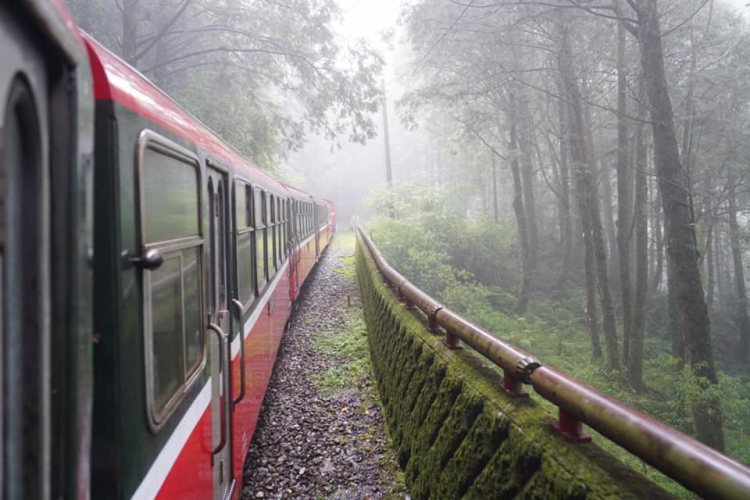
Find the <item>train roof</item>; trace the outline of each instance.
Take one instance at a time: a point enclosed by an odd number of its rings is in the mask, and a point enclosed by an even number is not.
[[[211,159],[236,169],[238,175],[251,183],[256,183],[279,194],[288,193],[288,187],[265,173],[245,158],[236,150],[221,139],[215,133],[186,111],[138,71],[104,47],[90,36],[82,32],[88,51],[94,83],[95,100],[107,100],[115,102],[192,142],[210,155]]]
[[[301,190],[290,185],[284,184],[284,186],[288,192],[289,196],[301,201],[313,201],[314,197],[308,193]]]

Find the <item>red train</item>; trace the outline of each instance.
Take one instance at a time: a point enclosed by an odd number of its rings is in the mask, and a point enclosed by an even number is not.
[[[2,351],[0,382],[3,409],[0,478],[3,498],[239,498],[242,469],[285,326],[306,277],[333,236],[335,217],[333,204],[278,182],[259,170],[125,63],[78,30],[60,1],[30,0],[0,7],[0,42],[6,63],[0,65],[0,165],[2,220]]]

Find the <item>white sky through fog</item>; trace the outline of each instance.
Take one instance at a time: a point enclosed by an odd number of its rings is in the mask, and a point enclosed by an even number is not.
[[[750,6],[747,5],[750,4],[750,0],[720,0],[724,3],[733,6],[737,11],[742,13],[746,19],[750,19]]]
[[[363,38],[379,47],[380,41],[380,35],[383,30],[395,27],[401,7],[405,0],[339,0],[338,2],[342,10],[343,16],[340,33],[350,40],[354,40],[358,38]]]

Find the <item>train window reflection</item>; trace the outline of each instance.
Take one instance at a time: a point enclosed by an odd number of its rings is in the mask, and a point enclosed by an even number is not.
[[[199,235],[198,198],[198,172],[194,165],[147,147],[143,156],[142,183],[144,207],[144,231],[145,243],[170,240]]]
[[[256,273],[258,284],[257,282],[258,293],[264,288],[266,283],[265,272],[265,257],[266,235],[266,229],[260,229],[256,231],[256,264],[257,268]]]
[[[200,275],[199,262],[201,247],[193,247],[176,252],[165,258],[164,263],[156,270],[150,271],[151,349],[151,379],[154,411],[157,415],[163,412],[167,405],[185,384],[200,363],[203,353],[201,322]]]
[[[202,358],[201,314],[200,291],[200,278],[198,265],[200,248],[192,248],[182,251],[183,258],[182,262],[183,290],[184,324],[183,328],[185,357],[185,373],[186,380],[197,366]]]
[[[242,228],[247,226],[249,222],[249,216],[247,212],[248,207],[246,200],[246,187],[243,183],[237,182],[235,185],[235,204],[236,222],[237,228]]]
[[[249,303],[253,299],[255,295],[253,279],[254,263],[252,258],[253,246],[253,231],[237,235],[237,259],[239,290],[239,296],[241,301],[245,304]]]
[[[184,380],[183,324],[182,296],[181,255],[177,254],[163,263],[161,267],[151,273],[152,349],[152,382],[154,406],[157,412],[162,411]]]

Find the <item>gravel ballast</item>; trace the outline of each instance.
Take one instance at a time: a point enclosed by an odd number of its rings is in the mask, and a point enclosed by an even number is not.
[[[354,269],[354,237],[350,232],[338,235],[309,278],[283,339],[274,371],[245,464],[242,499],[268,498],[391,499],[409,498],[391,450],[387,447],[385,430],[367,351],[366,334]]]

